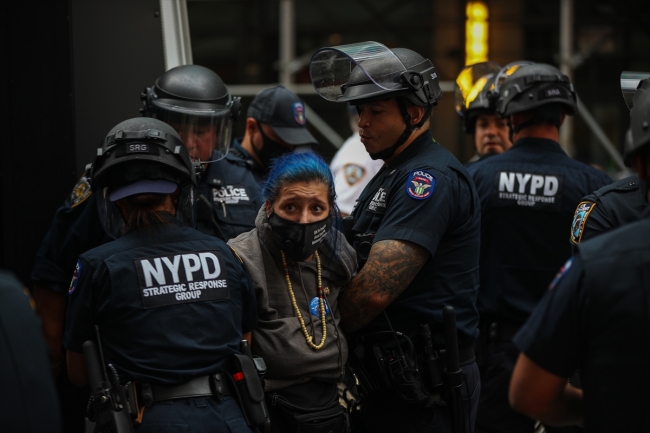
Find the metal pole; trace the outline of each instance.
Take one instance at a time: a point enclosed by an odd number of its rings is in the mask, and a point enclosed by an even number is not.
[[[193,64],[186,0],[160,0],[160,4],[164,51],[165,67],[165,71],[180,65]]]
[[[573,67],[571,61],[572,57],[573,37],[573,27],[574,23],[573,14],[573,0],[561,0],[560,9],[560,69],[562,73],[568,76],[573,83]],[[567,116],[560,130],[560,144],[568,155],[573,156],[574,152],[573,133],[573,122],[572,118]]]
[[[578,112],[588,126],[612,158],[618,167],[622,170],[626,170],[625,164],[621,155],[614,145],[609,139],[600,126],[591,114],[580,98],[578,98]]]
[[[294,0],[281,0],[279,13],[280,25],[280,31],[279,50],[280,58],[279,83],[286,87],[290,87],[292,81],[292,73],[289,66],[295,56],[295,4]]]

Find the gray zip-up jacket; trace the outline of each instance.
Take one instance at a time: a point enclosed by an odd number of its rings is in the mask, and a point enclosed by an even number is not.
[[[341,381],[348,353],[346,340],[338,326],[340,321],[337,302],[338,293],[344,288],[357,271],[356,255],[341,233],[333,229],[318,250],[321,261],[322,282],[326,297],[331,312],[327,316],[327,334],[324,347],[319,350],[312,349],[307,343],[291,301],[283,267],[280,250],[268,224],[264,205],[256,217],[256,229],[242,234],[228,242],[242,259],[251,279],[257,298],[258,326],[253,332],[252,353],[263,357],[267,367],[265,379],[265,391],[277,390],[313,379],[335,382]],[[296,262],[287,257],[287,264],[295,297],[308,331],[316,345],[320,343],[322,336],[322,329],[318,307],[314,310],[318,316],[312,314],[309,303],[318,297],[316,260]],[[332,233],[337,235],[337,242],[332,242]]]

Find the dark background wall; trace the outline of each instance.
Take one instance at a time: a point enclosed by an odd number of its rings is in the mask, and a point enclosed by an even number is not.
[[[120,121],[139,116],[140,93],[164,72],[162,31],[158,0],[50,0],[38,1],[5,2],[0,8],[0,43],[2,63],[0,70],[0,130],[2,134],[0,153],[0,267],[11,269],[29,286],[29,275],[37,250],[51,223],[54,212],[63,202],[88,162],[92,162],[98,145],[109,130]]]
[[[50,219],[56,207],[62,203],[66,192],[71,190],[75,177],[75,171],[69,13],[68,0],[53,0],[45,2],[5,2],[0,11],[0,44],[3,64],[0,68],[1,103],[0,128],[2,135],[0,154],[0,267],[13,270],[25,283],[40,242],[50,224]]]

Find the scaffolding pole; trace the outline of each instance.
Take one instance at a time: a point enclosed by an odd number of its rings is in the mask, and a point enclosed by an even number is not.
[[[573,74],[572,55],[574,26],[573,11],[573,0],[561,0],[560,7],[560,69],[562,73],[568,76],[573,84]],[[563,125],[560,131],[560,144],[569,156],[573,156],[575,147],[573,141],[573,119],[567,116]]]

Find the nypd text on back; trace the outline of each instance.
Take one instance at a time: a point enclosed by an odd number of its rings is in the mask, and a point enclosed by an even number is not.
[[[228,299],[229,295],[227,278],[225,268],[219,251],[203,251],[147,257],[135,259],[135,264],[139,279],[144,309],[179,303],[194,302]]]
[[[546,209],[553,208],[559,208],[559,194],[562,184],[562,177],[556,175],[537,173],[531,173],[508,171],[501,171],[496,173],[495,184],[496,188],[495,200],[497,205],[506,206],[512,206],[537,207]]]

